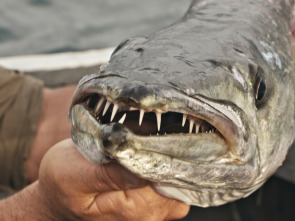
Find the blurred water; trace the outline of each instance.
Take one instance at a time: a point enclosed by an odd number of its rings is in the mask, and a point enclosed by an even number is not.
[[[148,35],[157,30],[171,24],[184,14],[189,5],[190,0],[82,0],[0,0],[0,57],[29,54],[58,52],[67,51],[75,51],[91,49],[96,49],[115,46],[125,38],[138,35]]]

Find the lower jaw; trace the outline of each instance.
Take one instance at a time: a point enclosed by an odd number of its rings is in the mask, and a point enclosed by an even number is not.
[[[137,135],[132,132],[123,125],[116,123],[112,123],[105,125],[99,124],[82,105],[75,105],[72,110],[72,119],[73,127],[77,130],[82,131],[83,135],[78,138],[80,143],[84,139],[85,145],[87,145],[87,139],[96,139],[96,144],[102,153],[106,154],[111,158],[118,158],[118,154],[122,150],[128,150],[128,149],[136,151],[153,152],[175,158],[180,160],[194,162],[198,163],[213,162],[221,158],[229,152],[229,148],[221,137],[216,134],[211,133],[187,134],[174,134],[145,136]],[[91,135],[86,138],[86,134]]]

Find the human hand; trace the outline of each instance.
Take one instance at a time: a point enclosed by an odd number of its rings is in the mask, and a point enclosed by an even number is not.
[[[49,150],[42,161],[40,170],[38,188],[39,195],[46,208],[48,208],[49,220],[105,220],[129,220],[127,221],[138,220],[145,221],[178,219],[184,217],[189,212],[189,206],[181,202],[161,196],[150,186],[148,182],[137,177],[126,170],[117,164],[113,163],[102,165],[94,165],[84,159],[76,149],[74,143],[68,139],[57,144]]]

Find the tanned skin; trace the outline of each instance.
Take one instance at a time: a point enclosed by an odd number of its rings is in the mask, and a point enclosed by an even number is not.
[[[161,196],[151,187],[147,181],[140,179],[117,164],[94,165],[85,160],[76,149],[74,144],[69,138],[57,144],[48,151],[41,163],[39,174],[39,179],[20,192],[5,200],[0,201],[0,220],[4,220],[8,221],[15,220],[40,220],[44,221],[48,220],[52,221],[59,220],[100,220],[107,221],[126,220],[131,221],[136,220],[147,221],[151,221],[179,219],[188,214],[189,206],[181,202]]]
[[[32,182],[38,179],[38,173],[41,161],[44,155],[48,150],[51,147],[58,142],[71,137],[71,125],[68,121],[67,115],[68,111],[76,85],[67,86],[55,89],[43,88],[43,95],[41,111],[35,138],[32,146],[31,153],[29,157],[24,163],[28,177],[28,181]]]
[[[69,139],[63,141],[55,145],[57,142],[70,137],[71,126],[67,119],[67,115],[72,96],[76,86],[74,85],[56,89],[44,89],[42,108],[37,131],[30,156],[25,162],[25,166],[28,177],[28,181],[33,183],[23,190],[4,200],[0,201],[0,220],[12,221],[17,220],[29,221],[40,220],[44,221],[67,220],[129,220],[152,221],[178,219],[184,217],[189,212],[189,206],[178,201],[166,198],[160,195],[151,187],[147,181],[140,179],[132,174],[122,167],[116,164],[109,164],[101,166],[92,164],[85,160],[77,150],[74,143]]]

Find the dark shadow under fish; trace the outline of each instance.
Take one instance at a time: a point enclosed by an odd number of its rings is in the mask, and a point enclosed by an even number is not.
[[[81,80],[74,96],[70,114],[70,118],[73,126],[72,137],[79,150],[86,158],[95,163],[106,163],[110,161],[116,161],[140,177],[153,181],[157,191],[166,196],[181,200],[189,204],[206,207],[220,205],[247,196],[261,186],[277,169],[281,165],[294,138],[294,67],[292,49],[291,20],[295,1],[263,0],[197,0],[192,2],[188,11],[177,23],[146,38],[136,37],[122,42],[114,51],[108,64],[101,67],[100,73],[87,76]]]

